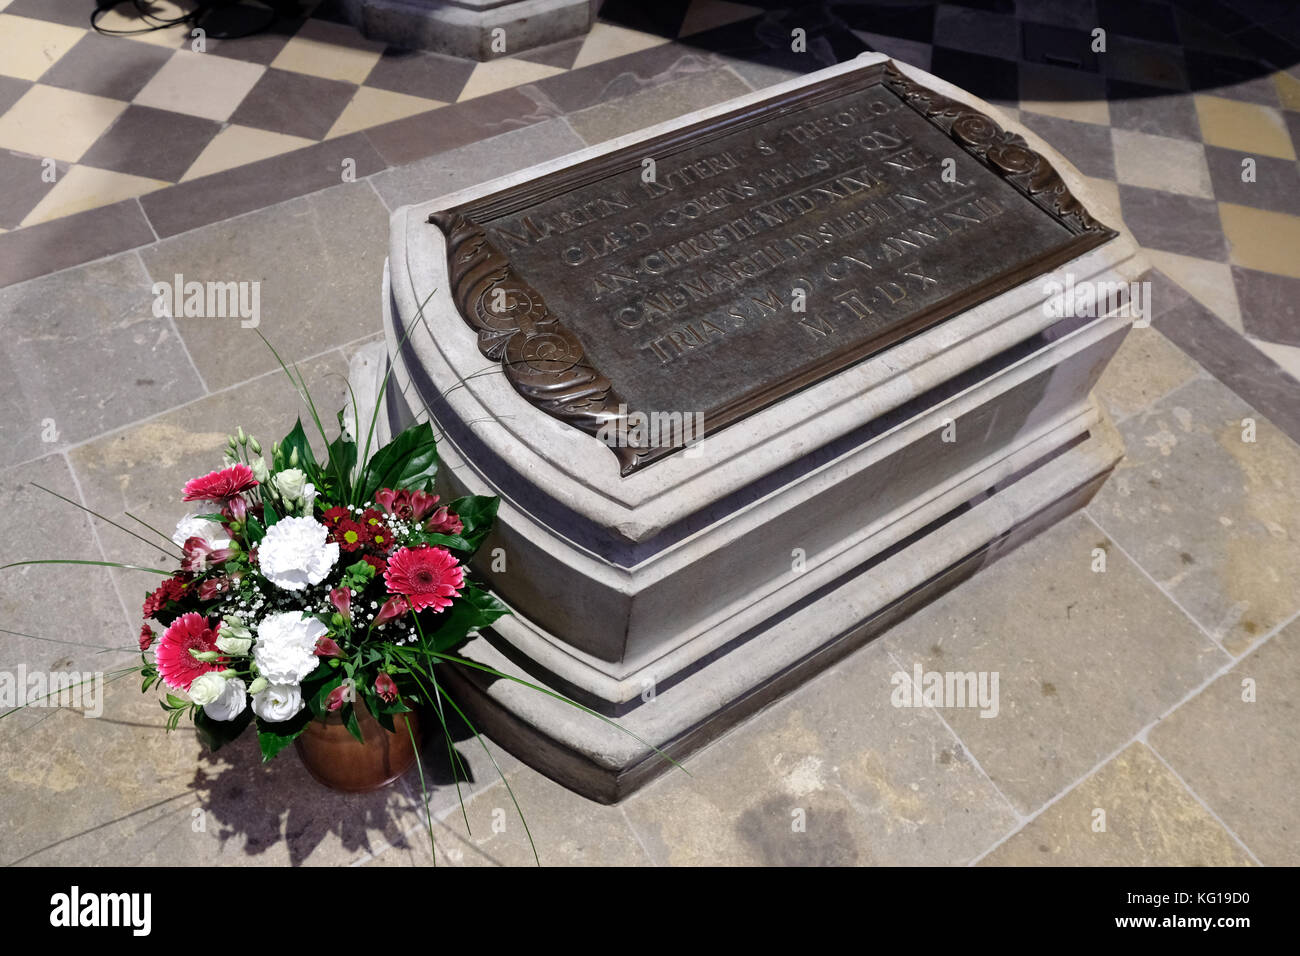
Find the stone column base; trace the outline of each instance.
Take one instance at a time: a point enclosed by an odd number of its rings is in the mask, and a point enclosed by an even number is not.
[[[592,0],[333,0],[333,7],[344,14],[367,38],[385,41],[399,47],[425,50],[480,60],[488,60],[583,35],[589,31],[595,19]],[[505,49],[493,48],[494,30],[503,30]]]

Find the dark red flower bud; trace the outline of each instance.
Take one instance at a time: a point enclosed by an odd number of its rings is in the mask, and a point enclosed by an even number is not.
[[[139,637],[139,648],[142,652],[148,649],[152,644],[155,638],[155,633],[147,623],[142,625]]]
[[[397,689],[396,685],[390,676],[385,672],[380,672],[377,676],[374,687],[377,694],[386,702],[392,703],[397,698]]]
[[[339,710],[344,704],[352,699],[351,690],[351,685],[345,682],[334,689],[328,696],[324,705],[327,712],[334,712]]]
[[[342,657],[343,653],[341,647],[333,639],[328,636],[323,636],[317,639],[315,647],[315,655],[326,658],[333,657]]]
[[[331,603],[345,619],[350,619],[351,591],[345,587],[339,587],[331,590],[329,594],[329,599]]]
[[[405,597],[398,595],[389,599],[380,609],[374,620],[374,625],[379,626],[406,613],[408,606]]]

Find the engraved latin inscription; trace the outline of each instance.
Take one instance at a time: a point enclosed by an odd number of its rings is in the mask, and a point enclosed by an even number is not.
[[[654,142],[593,177],[520,203],[498,202],[484,213],[463,212],[513,272],[580,343],[585,361],[611,383],[621,405],[643,412],[701,412],[707,427],[719,427],[986,296],[1023,281],[1025,270],[1078,248],[1081,230],[1032,199],[1032,187],[1014,184],[958,135],[966,131],[1003,133],[994,123],[973,112],[935,116],[952,101],[911,102],[893,88],[878,81],[711,128],[657,151]],[[1036,159],[1037,155],[1014,143],[1006,148]],[[950,131],[954,115],[967,126]]]

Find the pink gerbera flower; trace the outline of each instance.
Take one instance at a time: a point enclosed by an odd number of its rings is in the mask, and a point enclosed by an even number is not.
[[[225,502],[258,485],[250,467],[241,463],[188,481],[183,488],[183,501],[203,500],[221,502]]]
[[[429,608],[439,611],[448,607],[459,594],[464,582],[463,569],[447,549],[440,547],[422,546],[418,548],[402,548],[388,558],[384,578],[390,593],[404,595],[414,611]]]
[[[203,673],[222,669],[224,662],[220,660],[209,662],[197,660],[191,652],[216,652],[217,630],[198,612],[189,612],[177,618],[161,637],[155,651],[155,658],[158,669],[165,683],[174,690],[187,691],[194,680]]]

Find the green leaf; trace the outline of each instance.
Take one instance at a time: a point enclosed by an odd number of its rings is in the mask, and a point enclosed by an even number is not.
[[[269,500],[265,500],[263,504],[263,513],[266,528],[269,528],[278,522],[280,517],[274,506]]]
[[[341,715],[345,725],[351,735],[359,742],[364,743],[364,741],[357,716],[355,704],[348,703],[343,706]]]
[[[493,595],[470,585],[448,610],[444,611],[440,617],[433,617],[436,628],[425,632],[431,647],[436,652],[445,652],[454,648],[465,640],[471,632],[481,629],[501,617],[510,613],[509,609]]]
[[[460,536],[432,533],[426,533],[421,536],[422,540],[427,544],[465,552],[471,552],[475,549],[468,540]]]
[[[260,542],[265,535],[265,529],[261,523],[251,514],[247,516],[245,528],[247,537],[250,544],[256,544]],[[269,509],[269,505],[265,506]]]
[[[299,462],[297,466],[305,473],[309,481],[317,483],[320,470],[302,425],[301,419],[298,418],[293,429],[280,443],[287,468],[291,455],[294,450],[298,451]],[[268,521],[268,526],[275,522]]]
[[[304,707],[296,716],[288,721],[274,723],[257,720],[258,738],[264,762],[271,760],[298,736],[300,735],[310,721],[316,718],[309,707]]]
[[[448,503],[448,510],[459,517],[463,525],[461,535],[470,545],[470,551],[475,551],[494,524],[500,502],[499,498],[492,496],[464,496]]]
[[[424,422],[407,427],[373,456],[366,470],[361,490],[360,501],[370,501],[376,491],[382,488],[413,490],[427,490],[436,474],[438,463],[436,444],[430,423]]]
[[[246,707],[241,714],[229,721],[218,721],[211,718],[201,709],[195,713],[194,724],[203,743],[213,752],[236,739],[247,727],[253,716],[251,708]]]
[[[329,460],[326,477],[334,479],[336,485],[333,489],[333,499],[342,502],[351,501],[352,472],[356,464],[358,450],[355,442],[345,440],[343,436],[343,413],[341,409],[338,415],[340,427],[340,436],[328,446]]]

